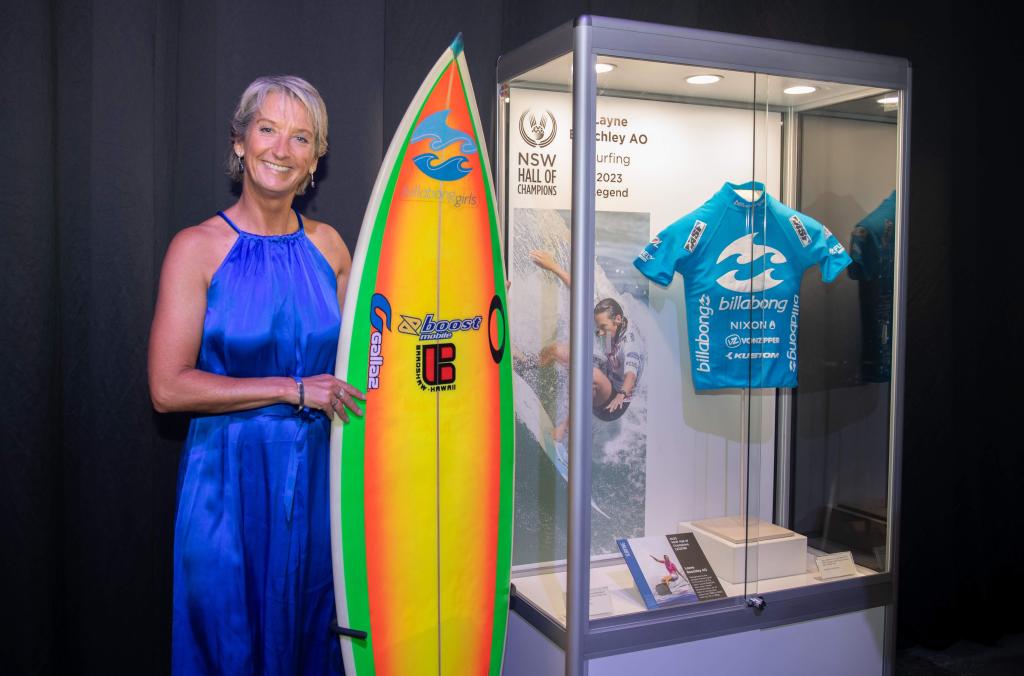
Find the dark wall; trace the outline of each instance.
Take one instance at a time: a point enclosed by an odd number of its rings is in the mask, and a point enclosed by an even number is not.
[[[1011,353],[1021,336],[1012,233],[1017,198],[1010,175],[1001,172],[1014,126],[987,89],[961,83],[1009,62],[1011,41],[1000,38],[1000,18],[976,3],[930,4],[920,11],[904,2],[538,1],[369,2],[314,0],[289,2],[33,1],[0,8],[0,135],[0,292],[2,397],[0,408],[0,673],[166,672],[169,664],[171,555],[175,479],[185,420],[152,413],[145,384],[146,345],[160,263],[172,234],[234,201],[223,167],[228,119],[241,89],[259,73],[297,73],[318,85],[329,107],[331,150],[305,211],[336,226],[352,247],[373,180],[391,134],[425,71],[456,32],[462,31],[485,126],[490,126],[496,56],[582,12],[601,14],[907,56],[914,64],[910,269],[900,629],[903,642],[943,643],[964,635],[992,636],[1017,627],[993,613],[1023,552],[1005,525],[1016,520],[1016,483],[1023,467],[1007,431],[1015,413],[998,386],[1016,384],[1021,369]]]

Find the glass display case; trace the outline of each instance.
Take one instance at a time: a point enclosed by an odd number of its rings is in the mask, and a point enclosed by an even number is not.
[[[513,611],[564,651],[567,673],[579,673],[596,658],[894,604],[900,413],[909,89],[910,66],[904,59],[598,17],[582,17],[499,59],[496,171],[501,215],[506,228],[511,332],[515,369],[517,471],[513,571]]]

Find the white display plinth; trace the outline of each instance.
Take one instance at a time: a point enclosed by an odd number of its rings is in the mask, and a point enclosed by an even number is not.
[[[752,564],[756,563],[757,574],[750,577],[754,580],[765,580],[807,573],[807,537],[792,532],[789,536],[749,543],[749,552]],[[679,532],[690,531],[694,533],[715,574],[722,580],[735,584],[742,583],[745,577],[745,564],[748,551],[748,545],[741,543],[735,543],[700,528],[688,522],[680,522]]]

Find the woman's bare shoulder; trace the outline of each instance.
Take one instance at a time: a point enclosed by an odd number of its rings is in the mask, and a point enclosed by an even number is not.
[[[308,237],[321,252],[331,265],[336,274],[345,274],[351,265],[351,255],[348,247],[339,233],[329,224],[308,218],[303,218],[304,226]]]
[[[184,267],[202,276],[207,283],[231,249],[238,236],[219,216],[214,216],[197,224],[180,230],[173,238],[168,248],[165,260],[165,265],[171,264]]]

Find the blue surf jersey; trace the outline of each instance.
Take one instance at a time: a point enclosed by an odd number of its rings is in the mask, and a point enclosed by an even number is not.
[[[728,183],[699,208],[669,225],[643,249],[633,263],[646,277],[663,286],[670,283],[676,271],[684,276],[688,335],[688,349],[695,388],[699,390],[739,387],[768,388],[796,386],[800,283],[805,269],[819,264],[824,282],[832,282],[852,261],[841,243],[823,224],[792,209],[765,193],[763,183],[750,182],[739,185]],[[752,191],[759,198],[750,202],[736,190]]]

